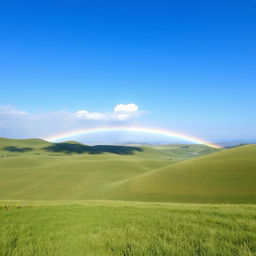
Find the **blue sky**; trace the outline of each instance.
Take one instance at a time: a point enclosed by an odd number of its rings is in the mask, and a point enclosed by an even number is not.
[[[256,46],[256,1],[95,1],[5,1],[0,3],[0,29],[1,33],[0,48],[0,136],[15,137],[43,136],[68,129],[76,129],[77,122],[69,121],[68,116],[83,110],[92,113],[102,113],[113,121],[115,113],[114,108],[117,104],[127,104],[132,103],[138,106],[138,113],[133,113],[125,122],[138,125],[161,127],[192,134],[207,139],[217,141],[246,139],[251,140],[256,139]],[[86,116],[81,126],[95,126],[104,124]],[[66,115],[63,122],[53,123],[57,116]],[[21,113],[26,113],[34,117],[29,119]]]

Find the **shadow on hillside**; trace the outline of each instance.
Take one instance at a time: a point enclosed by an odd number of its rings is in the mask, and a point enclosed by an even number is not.
[[[122,146],[102,145],[93,146],[89,146],[80,144],[64,143],[58,143],[44,148],[43,149],[49,152],[56,152],[68,154],[76,153],[80,154],[84,153],[93,154],[110,153],[123,155],[130,154],[134,154],[134,152],[142,152],[143,150],[144,149],[138,147]]]
[[[34,148],[27,147],[19,148],[15,146],[6,146],[8,147],[3,147],[2,149],[7,151],[14,152],[25,152],[30,151]]]

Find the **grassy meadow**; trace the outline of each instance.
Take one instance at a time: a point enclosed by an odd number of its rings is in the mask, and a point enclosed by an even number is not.
[[[115,256],[134,255],[138,256],[189,255],[221,255],[225,256],[242,255],[256,255],[256,206],[250,205],[204,205],[160,203],[149,203],[106,201],[99,201],[39,202],[12,202],[2,201],[0,209],[0,255],[36,255],[40,256],[51,255],[93,255],[98,256],[111,255]]]
[[[97,256],[116,255],[128,256],[143,255],[215,255],[256,255],[256,145],[246,145],[228,149],[216,150],[203,145],[161,145],[152,147],[136,145],[124,146],[90,146],[71,141],[63,143],[52,143],[37,139],[23,140],[0,139],[0,255],[29,255],[64,255],[93,255]]]

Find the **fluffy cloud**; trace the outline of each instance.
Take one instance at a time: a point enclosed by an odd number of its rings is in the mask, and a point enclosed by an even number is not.
[[[118,104],[114,107],[114,111],[110,113],[90,112],[86,110],[80,110],[76,112],[76,116],[79,118],[83,118],[91,120],[109,121],[114,120],[122,121],[126,121],[143,113],[139,110],[139,106],[133,103],[129,103],[131,104]]]
[[[83,118],[91,120],[106,120],[108,119],[107,115],[102,113],[96,112],[91,112],[84,110],[80,110],[76,112],[76,116],[79,118]]]
[[[44,113],[29,113],[25,111],[17,109],[11,106],[0,106],[0,137],[22,138],[41,137],[46,137],[49,135],[60,132],[88,127],[92,127],[104,125],[109,125],[110,123],[117,124],[126,123],[144,113],[143,111],[139,111],[139,107],[135,104],[131,103],[129,104],[119,104],[115,106],[112,112],[92,112],[85,110],[80,110],[75,112],[61,111],[55,111]]]
[[[134,104],[135,103],[132,103],[128,104],[117,104],[114,109],[114,112],[117,113],[133,113],[138,111],[138,105]]]
[[[117,119],[121,121],[125,121],[131,118],[136,116],[140,113],[138,109],[139,109],[137,105],[132,103],[128,104],[117,104],[114,109],[114,113]]]

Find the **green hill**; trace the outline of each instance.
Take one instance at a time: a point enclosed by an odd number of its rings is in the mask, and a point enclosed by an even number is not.
[[[167,155],[172,159],[178,160],[182,160],[201,156],[220,151],[220,149],[213,148],[200,144],[169,144],[167,145],[161,145],[153,146],[154,149],[156,149],[163,154]]]
[[[107,187],[101,189],[103,193],[113,199],[139,200],[144,201],[163,201],[203,203],[256,203],[256,188],[255,184],[256,178],[256,145],[247,145],[226,150],[198,158],[180,162],[147,173],[120,183],[111,184]]]
[[[44,200],[61,199],[69,199],[86,198],[87,193],[91,190],[103,185],[133,177],[143,173],[163,166],[171,162],[167,160],[155,160],[143,159],[131,156],[117,155],[107,153],[96,155],[58,156],[45,156],[41,155],[35,156],[25,155],[27,156],[4,157],[0,158],[0,199],[40,199]]]
[[[123,155],[135,155],[142,158],[159,159],[178,161],[195,157],[196,157],[218,151],[221,149],[214,149],[204,145],[192,144],[174,144],[158,146],[126,145],[102,145],[90,146],[74,141],[68,141],[60,143],[53,143],[39,139],[14,139],[0,138],[0,156],[36,155],[72,155],[83,154],[87,155],[109,153]]]
[[[38,139],[17,140],[0,138],[0,199],[40,199],[44,200],[65,199],[78,199],[95,198],[101,191],[102,187],[107,187],[113,183],[120,182],[177,162],[178,160],[198,156],[188,152],[202,152],[211,148],[203,145],[168,145],[164,149],[169,149],[170,152],[166,152],[157,147],[141,146],[115,146],[107,145],[89,146],[73,141],[69,141],[61,143],[52,143]]]
[[[52,143],[38,139],[20,140],[16,140],[0,138],[0,199],[41,199],[45,200],[86,198],[90,191],[98,187],[118,181],[133,177],[154,169],[164,166],[172,162],[158,150],[146,147],[113,146],[109,145],[90,146],[75,142]]]
[[[0,156],[12,155],[29,154],[36,154],[43,153],[43,148],[48,146],[52,144],[51,143],[41,139],[14,139],[4,138],[0,138]]]
[[[90,146],[72,141],[60,143],[52,143],[38,139],[16,140],[0,138],[0,199],[44,200],[89,199],[102,199],[148,201],[156,201],[206,203],[252,203],[256,201],[256,190],[254,184],[256,176],[256,145],[249,145],[223,150],[219,152],[203,145],[180,145],[182,144],[148,147],[150,146],[116,146],[106,145]]]

